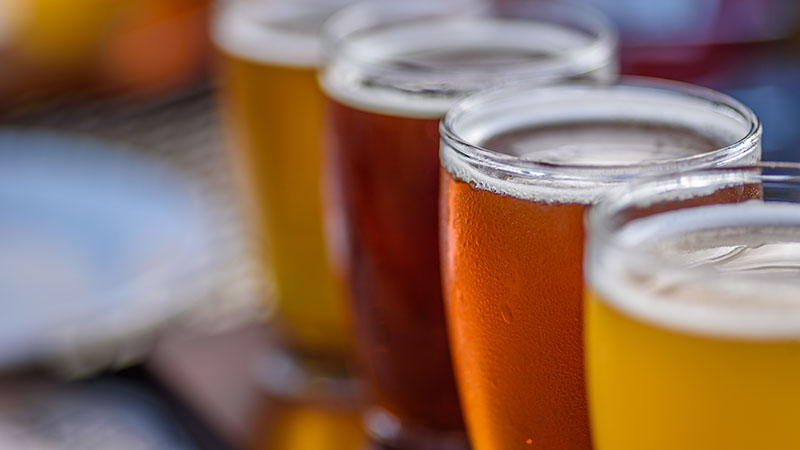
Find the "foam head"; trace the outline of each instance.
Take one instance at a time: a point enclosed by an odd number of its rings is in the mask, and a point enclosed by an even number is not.
[[[338,100],[361,109],[387,114],[416,117],[440,117],[459,99],[488,85],[525,80],[544,82],[579,76],[610,78],[616,70],[616,36],[605,19],[584,8],[542,2],[534,15],[518,18],[506,17],[486,8],[483,2],[450,0],[438,2],[411,1],[406,3],[379,1],[354,6],[339,13],[326,25],[326,40],[328,44],[328,62],[321,80],[327,93]]]
[[[800,338],[800,208],[800,204],[752,200],[748,202],[702,206],[666,212],[631,221],[614,234],[614,242],[622,248],[634,249],[645,258],[629,259],[620,251],[601,251],[590,263],[590,284],[610,305],[631,316],[657,326],[689,333],[736,339]]]
[[[628,79],[616,85],[573,83],[549,86],[514,87],[485,92],[465,100],[448,112],[442,124],[443,136],[441,154],[442,165],[455,177],[479,188],[534,201],[565,203],[590,203],[609,188],[636,177],[688,169],[757,162],[760,157],[760,124],[752,111],[728,96],[702,88],[659,80]]]
[[[322,47],[320,35],[323,24],[334,12],[353,0],[233,0],[220,2],[215,13],[212,28],[212,38],[216,46],[222,51],[250,61],[268,64],[302,67],[317,67],[322,61]]]

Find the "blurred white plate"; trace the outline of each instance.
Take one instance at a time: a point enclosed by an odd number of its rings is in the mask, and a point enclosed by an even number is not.
[[[210,288],[203,274],[210,269],[214,251],[210,245],[208,209],[187,179],[159,162],[109,144],[85,138],[44,132],[0,130],[0,367],[17,366],[47,357],[72,358],[72,365],[106,365],[109,358],[123,364],[138,341],[183,310]]]

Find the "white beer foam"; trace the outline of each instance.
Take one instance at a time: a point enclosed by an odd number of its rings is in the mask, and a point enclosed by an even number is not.
[[[494,172],[483,167],[474,167],[468,160],[456,155],[452,149],[444,148],[441,153],[441,161],[444,168],[456,179],[468,183],[476,188],[521,199],[545,203],[574,203],[590,205],[608,190],[634,179],[635,175],[629,171],[641,169],[641,174],[646,173],[651,176],[670,173],[667,168],[655,169],[656,165],[670,161],[662,159],[665,154],[655,151],[649,153],[641,149],[635,152],[624,149],[612,149],[603,144],[603,156],[598,158],[597,148],[589,147],[568,149],[559,155],[558,162],[574,166],[587,165],[595,166],[593,176],[577,175],[573,178],[559,177],[542,173],[542,176],[526,175],[514,175],[503,172]],[[701,193],[699,188],[686,196],[690,197],[713,194],[721,186],[709,186],[706,191]],[[758,160],[759,152],[739,162],[742,164],[751,164]],[[612,180],[611,176],[616,172],[620,173],[621,179]],[[604,172],[601,166],[610,164],[616,165]],[[668,193],[669,197],[675,200],[682,199],[674,193]],[[628,175],[622,175],[623,170],[628,170]],[[556,168],[552,172],[559,173],[560,169]],[[731,180],[730,184],[735,184],[738,180]],[[525,159],[519,158],[519,162],[524,163]],[[630,165],[625,169],[617,167]],[[652,201],[660,200],[656,196]]]
[[[800,339],[800,204],[752,200],[744,203],[713,205],[673,211],[635,220],[622,229],[613,239],[624,247],[642,248],[658,257],[662,263],[626,260],[626,255],[613,250],[597,255],[589,262],[590,286],[609,304],[623,313],[648,323],[685,333],[728,339]],[[673,264],[682,269],[670,269]]]
[[[220,1],[211,32],[212,40],[220,50],[247,60],[267,64],[314,68],[322,62],[322,48],[319,32],[324,16],[311,10],[301,11],[299,7],[286,2],[238,1]],[[308,21],[306,29],[299,28],[291,29],[291,22],[303,19],[303,13]]]
[[[465,141],[479,146],[492,137],[522,128],[558,124],[604,122],[636,123],[671,126],[686,129],[730,145],[736,144],[749,133],[750,123],[721,107],[710,106],[707,100],[678,95],[667,89],[619,85],[609,87],[573,86],[564,85],[538,89],[478,105],[479,113],[464,112],[462,117],[453,118],[453,130]],[[564,177],[568,172],[553,167],[554,176],[536,175],[536,168],[530,168],[531,175],[515,176],[474,165],[443,143],[441,157],[443,167],[456,178],[478,188],[523,199],[548,203],[573,203],[590,204],[609,189],[620,184],[622,180],[608,181],[614,175],[628,180],[635,176],[664,174],[681,169],[708,167],[687,161],[676,165],[655,146],[651,152],[640,146],[633,152],[627,144],[615,148],[607,143],[596,143],[577,145],[567,142],[550,152],[539,150],[537,155],[520,155],[508,164],[523,165],[525,161],[554,163],[573,166],[615,166],[594,171],[595,179],[589,179],[590,175],[570,179]],[[755,140],[756,150],[740,155],[739,159],[725,161],[725,165],[743,165],[755,163],[760,159],[760,143]],[[676,146],[676,158],[685,157]]]
[[[336,74],[336,70],[327,69],[320,78],[320,83],[327,95],[339,102],[357,109],[380,114],[404,117],[427,119],[434,119],[439,118],[461,98],[431,93],[414,93],[382,88],[368,88],[362,85],[362,81],[345,74]]]
[[[583,73],[566,72],[562,58],[565,54],[586,46],[592,42],[592,37],[578,30],[542,21],[522,20],[464,16],[444,20],[431,20],[400,26],[376,33],[367,33],[349,43],[346,52],[357,57],[357,61],[334,58],[321,76],[321,83],[325,91],[336,100],[359,109],[389,115],[424,118],[439,118],[467,93],[457,87],[462,76],[481,77],[481,88],[507,81],[534,81],[540,78],[544,82]],[[516,66],[497,61],[475,59],[460,65],[456,62],[437,63],[434,58],[422,61],[420,54],[433,51],[445,56],[465,50],[472,51],[517,51],[532,54],[539,54],[539,58],[519,62],[526,65],[541,66],[523,78],[508,80],[507,68]],[[428,69],[424,81],[403,80],[393,79],[391,72],[383,79],[375,78],[371,72],[375,66],[383,65],[394,66],[398,72],[409,71],[408,63]],[[599,50],[596,55],[587,55],[586,72],[597,70],[599,76],[610,76],[611,68],[605,54]]]
[[[504,173],[500,175],[486,173],[486,168],[476,168],[466,160],[458,156],[450,149],[444,149],[440,154],[442,166],[456,179],[468,183],[475,188],[522,199],[546,203],[567,203],[590,204],[594,202],[597,197],[615,185],[601,181],[575,180],[557,180],[545,177],[528,177],[521,175],[515,176]]]

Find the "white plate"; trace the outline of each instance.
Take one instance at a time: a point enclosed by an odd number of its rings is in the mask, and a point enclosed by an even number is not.
[[[85,138],[44,132],[0,130],[0,367],[23,364],[48,356],[85,353],[86,358],[105,357],[100,353],[116,351],[114,343],[138,338],[183,310],[208,289],[203,276],[214,256],[214,250],[209,244],[209,208],[194,191],[193,185],[179,173],[156,161],[106,143]]]

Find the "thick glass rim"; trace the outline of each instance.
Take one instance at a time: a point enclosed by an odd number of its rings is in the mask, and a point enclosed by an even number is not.
[[[738,166],[703,168],[688,171],[634,179],[624,185],[611,189],[600,195],[597,201],[589,210],[586,221],[590,240],[601,242],[605,246],[611,246],[628,251],[637,252],[634,248],[622,245],[613,238],[620,224],[617,223],[618,217],[626,207],[645,204],[655,196],[678,190],[692,191],[707,187],[721,187],[725,185],[763,183],[763,182],[796,184],[800,189],[800,163],[790,162],[761,162],[753,164]],[[643,258],[652,259],[653,255],[642,253]],[[658,260],[668,266],[673,264],[668,260]]]
[[[398,2],[391,0],[365,0],[345,7],[332,15],[322,28],[322,46],[326,59],[343,61],[371,73],[415,80],[423,78],[459,83],[485,83],[487,65],[465,70],[464,66],[455,69],[433,65],[415,65],[402,60],[403,64],[396,64],[399,58],[368,58],[351,44],[353,40],[366,34],[428,21],[464,17],[478,18],[487,16],[509,21],[524,22],[533,19],[524,17],[515,18],[491,15],[494,10],[489,2],[477,0],[409,0]],[[591,42],[585,45],[558,52],[546,64],[540,61],[518,61],[504,64],[501,71],[495,70],[491,73],[501,82],[505,80],[521,80],[530,77],[552,79],[559,79],[566,76],[579,77],[607,66],[609,61],[615,61],[618,39],[616,28],[608,18],[592,7],[571,1],[557,2],[542,0],[527,0],[531,3],[541,3],[535,11],[544,19],[557,16],[576,22],[580,21],[581,30],[591,35]],[[465,93],[475,92],[473,88],[464,88]],[[448,87],[449,91],[459,89]],[[454,74],[459,76],[453,81]]]
[[[295,67],[318,67],[323,61],[323,51],[321,39],[324,22],[339,10],[354,3],[354,0],[220,0],[212,9],[209,26],[210,38],[214,47],[221,51],[235,55],[244,59]],[[293,21],[308,21],[300,26],[292,26]]]
[[[556,179],[610,182],[625,181],[634,176],[665,173],[686,169],[719,166],[740,158],[756,146],[761,136],[762,128],[760,120],[752,110],[731,96],[708,88],[675,81],[648,77],[624,76],[616,83],[608,85],[584,81],[572,81],[548,85],[530,84],[489,89],[467,97],[451,108],[442,120],[440,126],[443,147],[453,151],[457,157],[479,167],[518,176],[534,178],[547,177]],[[474,110],[493,103],[521,96],[530,96],[564,89],[569,90],[632,89],[650,90],[687,98],[706,101],[710,104],[728,111],[748,122],[750,127],[746,134],[735,142],[722,148],[709,152],[662,161],[656,161],[639,164],[615,165],[565,164],[529,160],[497,152],[467,140],[458,131],[459,123]]]
[[[721,338],[778,339],[800,337],[800,310],[767,309],[759,314],[750,309],[725,308],[712,302],[696,304],[658,300],[662,294],[647,291],[635,284],[636,277],[659,273],[663,280],[702,280],[704,289],[724,295],[749,296],[752,292],[731,291],[731,283],[747,283],[747,279],[741,279],[736,272],[721,272],[710,267],[681,263],[658,253],[645,250],[638,243],[624,242],[620,235],[624,227],[640,218],[633,214],[637,209],[707,194],[730,186],[767,185],[771,188],[796,188],[800,193],[800,163],[780,162],[766,162],[751,165],[709,168],[640,179],[608,191],[590,209],[586,219],[585,279],[589,289],[601,295],[603,303],[637,319],[659,326],[695,334],[705,334]],[[771,294],[784,299],[787,293],[784,285],[771,285],[777,290]],[[758,223],[758,216],[744,218],[745,223]],[[800,198],[792,202],[794,209],[800,209]],[[653,216],[668,213],[674,209],[653,212]],[[781,202],[778,197],[765,203]],[[795,297],[792,289],[788,297]]]

